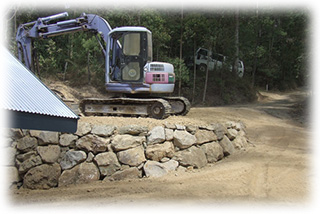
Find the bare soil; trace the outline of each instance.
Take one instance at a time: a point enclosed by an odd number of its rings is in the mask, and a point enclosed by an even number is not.
[[[193,169],[186,172],[176,172],[161,178],[146,178],[134,180],[118,181],[101,181],[88,184],[76,185],[60,188],[55,188],[48,190],[33,190],[21,189],[11,190],[11,202],[15,205],[35,205],[39,206],[56,205],[60,207],[79,205],[102,206],[107,205],[112,206],[122,204],[129,206],[139,204],[145,205],[183,203],[190,205],[220,203],[250,203],[254,202],[266,204],[272,203],[283,204],[304,203],[310,199],[311,186],[310,182],[311,170],[311,143],[310,139],[311,131],[308,125],[308,117],[306,107],[308,94],[305,89],[287,93],[274,93],[260,92],[259,99],[256,103],[243,105],[218,107],[198,108],[192,108],[188,115],[183,117],[170,117],[165,120],[158,120],[146,118],[98,117],[82,117],[80,121],[102,124],[113,124],[119,126],[130,124],[138,124],[150,127],[167,123],[188,125],[189,124],[207,124],[217,122],[223,122],[231,120],[236,121],[240,120],[246,125],[248,138],[255,145],[244,151],[239,152],[217,163],[209,165],[201,169]]]

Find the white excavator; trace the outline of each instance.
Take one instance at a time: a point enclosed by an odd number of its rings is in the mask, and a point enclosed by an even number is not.
[[[83,32],[90,32],[96,35],[97,40],[105,56],[105,87],[107,91],[117,95],[116,97],[103,99],[93,98],[83,99],[79,105],[80,112],[84,115],[124,115],[150,117],[158,119],[164,119],[171,115],[186,115],[190,109],[190,102],[185,97],[163,97],[153,96],[156,94],[166,94],[174,92],[175,78],[173,65],[165,62],[152,62],[152,34],[147,28],[143,27],[126,26],[112,29],[107,21],[98,15],[82,13],[77,19],[64,20],[60,21],[69,15],[65,12],[50,16],[39,18],[35,21],[30,22],[20,25],[17,31],[16,38],[19,60],[23,62],[29,70],[33,70],[32,41],[36,39],[46,39],[50,37],[82,31]],[[52,22],[56,20],[61,20],[53,23]]]

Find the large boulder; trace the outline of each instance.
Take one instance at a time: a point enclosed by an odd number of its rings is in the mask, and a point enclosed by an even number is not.
[[[74,146],[75,142],[78,138],[78,136],[71,134],[61,134],[60,136],[59,143],[60,145],[65,147]]]
[[[18,140],[17,141],[17,149],[21,151],[22,152],[28,152],[36,148],[37,146],[37,139],[33,137],[27,136],[26,136]]]
[[[174,157],[172,158],[176,160],[181,164],[179,165],[181,165],[186,167],[191,166],[195,168],[200,168],[204,167],[207,163],[207,161],[205,153],[201,149],[194,146],[190,147],[190,148],[176,152]]]
[[[116,129],[116,127],[112,125],[94,125],[93,124],[91,133],[96,135],[104,137],[108,137],[112,135],[113,134],[115,129]]]
[[[164,142],[166,139],[165,131],[164,127],[160,126],[157,126],[153,128],[148,134],[147,140],[147,144],[155,144]]]
[[[24,174],[25,173],[30,169],[43,163],[42,162],[42,161],[40,156],[38,155],[32,155],[21,163],[19,164],[19,168],[18,170],[20,174]]]
[[[30,130],[30,135],[39,139],[38,144],[40,145],[57,144],[59,143],[59,133],[57,132],[46,131]]]
[[[214,132],[216,135],[218,139],[218,140],[222,140],[224,136],[227,132],[227,130],[223,125],[219,123],[214,123],[216,124],[211,124],[211,126],[214,130]]]
[[[115,153],[111,152],[106,152],[102,153],[99,153],[94,159],[94,160],[97,164],[99,168],[100,172],[103,176],[109,176],[121,168],[121,166],[119,162]]]
[[[146,157],[149,159],[156,161],[160,161],[162,158],[167,157],[172,158],[174,155],[174,147],[172,143],[172,142],[167,141],[162,144],[160,144],[148,145],[146,149]]]
[[[132,166],[137,166],[146,161],[146,160],[143,147],[142,146],[138,146],[130,149],[118,152],[117,155],[118,158],[121,163]]]
[[[224,156],[223,149],[218,142],[211,142],[213,143],[209,143],[203,144],[200,148],[202,149],[206,156],[208,163],[212,163],[217,161],[223,158]]]
[[[88,123],[81,123],[83,122],[79,123],[78,124],[77,130],[75,134],[81,137],[82,136],[83,136],[91,132],[92,128],[90,124]]]
[[[148,130],[148,128],[144,126],[136,125],[128,125],[126,126],[120,127],[118,131],[119,134],[124,135],[122,134],[138,135],[143,134],[141,135],[146,134],[147,134]]]
[[[234,150],[234,145],[232,143],[226,135],[224,135],[223,139],[220,141],[219,142],[220,146],[223,148],[223,152],[225,156],[227,156],[233,154],[235,149]]]
[[[110,139],[103,138],[96,135],[89,134],[79,139],[76,143],[76,147],[81,150],[85,150],[87,152],[92,152],[95,154],[97,154],[99,152],[103,152],[107,151],[107,146],[110,142]]]
[[[185,149],[190,147],[195,144],[196,144],[196,137],[188,132],[187,131],[175,130],[174,133],[174,145],[181,149]]]
[[[112,147],[115,151],[120,151],[136,147],[142,145],[146,140],[145,136],[134,136],[126,134],[122,135],[116,135],[111,143]]]
[[[170,161],[164,163],[160,163],[156,161],[152,161],[148,160],[144,165],[143,168],[145,173],[147,177],[159,177],[163,176],[172,171],[175,171],[179,165],[179,163],[178,162],[174,160],[170,160]]]
[[[63,157],[60,163],[61,168],[64,170],[69,169],[82,162],[86,160],[87,156],[85,152],[83,151],[75,151],[69,150],[71,151],[67,151]]]
[[[205,143],[213,141],[217,141],[218,139],[216,135],[215,135],[213,131],[203,130],[200,129],[196,131],[195,136],[197,140],[197,144],[199,145]]]
[[[37,166],[29,170],[25,175],[23,184],[25,188],[34,189],[47,189],[58,186],[58,181],[61,174],[61,170],[60,165],[56,163],[51,165],[47,164],[42,164],[44,165]]]
[[[39,146],[37,147],[37,151],[41,158],[44,163],[53,163],[57,162],[58,159],[60,155],[60,147],[57,145],[50,145],[46,146]]]
[[[85,162],[80,164],[69,170],[64,170],[59,179],[59,187],[62,186],[66,186],[71,184],[75,184],[88,183],[90,182],[99,180],[100,176],[99,170],[96,166],[96,165],[92,163],[87,163]]]
[[[118,171],[113,174],[109,177],[104,178],[112,181],[117,180],[135,179],[142,177],[142,171],[138,170],[138,168],[134,167],[129,167],[131,168],[125,169],[122,171]]]

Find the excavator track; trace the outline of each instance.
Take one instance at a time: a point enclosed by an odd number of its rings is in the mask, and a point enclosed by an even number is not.
[[[162,99],[166,100],[170,104],[171,108],[171,113],[169,114],[178,116],[180,115],[183,116],[187,114],[189,111],[191,107],[191,105],[188,99],[183,97],[163,97]]]
[[[86,116],[93,116],[91,115],[100,116],[104,115],[125,116],[135,116],[150,117],[158,119],[165,119],[170,115],[171,111],[171,106],[167,100],[161,99],[147,99],[125,98],[117,98],[103,99],[89,98],[81,101],[79,106],[80,112]]]
[[[183,97],[165,97],[163,98],[112,98],[104,99],[88,98],[81,101],[79,107],[81,113],[86,116],[101,116],[105,115],[122,116],[134,116],[149,117],[157,119],[164,119],[172,115],[186,115],[189,111],[191,106],[189,100]]]

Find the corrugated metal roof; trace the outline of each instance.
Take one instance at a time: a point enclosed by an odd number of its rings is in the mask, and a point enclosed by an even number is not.
[[[7,110],[30,113],[53,116],[60,117],[77,119],[79,117],[65,104],[48,88],[31,72],[7,50],[5,50],[3,56],[6,57],[7,63],[7,69],[4,69],[5,75],[1,76],[7,78],[7,93],[5,97],[0,103],[0,107]]]

